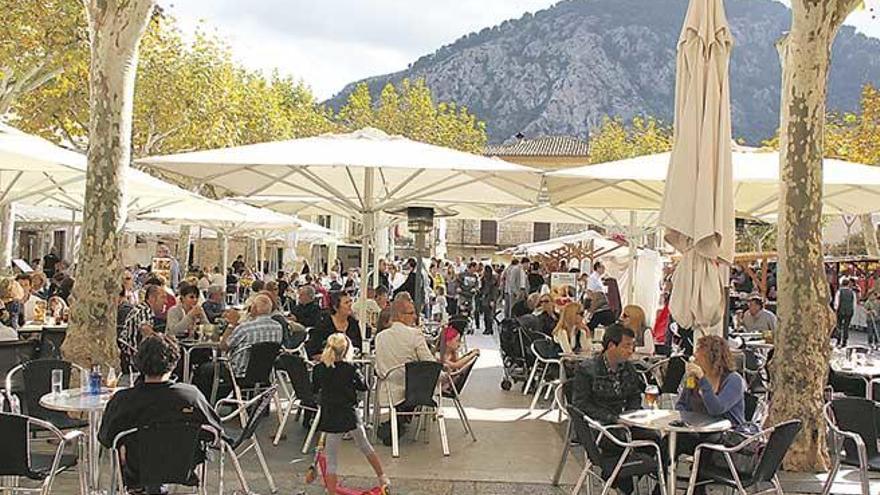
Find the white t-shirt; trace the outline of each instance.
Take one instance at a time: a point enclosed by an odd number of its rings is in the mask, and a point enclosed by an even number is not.
[[[0,323],[0,341],[18,341],[18,334],[15,329],[4,325]]]
[[[592,271],[588,278],[587,286],[587,290],[594,292],[605,292],[607,287],[603,284],[601,276],[597,271]]]

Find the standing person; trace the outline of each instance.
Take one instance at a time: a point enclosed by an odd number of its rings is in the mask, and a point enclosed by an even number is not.
[[[156,253],[156,257],[161,258],[167,258],[171,260],[170,267],[170,279],[169,281],[171,290],[175,292],[181,279],[180,266],[177,259],[172,256],[170,249],[168,246],[161,242],[157,244]]]
[[[505,301],[505,318],[510,318],[513,306],[520,300],[525,298],[525,292],[527,288],[527,277],[518,259],[514,258],[503,276],[503,282]]]
[[[358,419],[356,408],[358,401],[357,393],[367,391],[367,386],[359,370],[346,359],[351,344],[344,334],[334,334],[329,337],[320,359],[313,372],[313,390],[318,394],[321,407],[321,414],[317,429],[325,434],[324,453],[326,457],[326,470],[324,474],[325,487],[329,495],[336,495],[337,479],[338,450],[344,435],[350,436],[371,465],[381,486],[387,487],[391,483],[384,473],[380,460],[367,438],[364,427]]]
[[[447,271],[445,281],[446,286],[447,312],[450,315],[454,315],[458,314],[458,291],[459,283],[456,271],[454,266],[450,264],[447,267]]]
[[[491,265],[484,266],[482,280],[480,287],[481,301],[481,312],[483,316],[484,335],[492,335],[494,331],[496,304],[498,297],[498,283],[494,274],[494,271]]]
[[[57,255],[55,246],[52,246],[47,254],[43,258],[43,270],[48,278],[50,279],[54,278],[56,263],[61,260]]]
[[[876,291],[873,291],[868,298],[864,305],[867,314],[868,342],[869,347],[875,350],[880,347],[880,292]]]
[[[245,270],[245,263],[243,257],[240,253],[233,262],[231,266],[235,274],[240,276]]]
[[[836,293],[834,301],[834,308],[837,314],[838,343],[838,347],[844,347],[847,345],[851,320],[853,316],[855,307],[855,293],[851,287],[851,282],[849,278],[844,278],[841,283],[841,287]]]
[[[276,276],[278,299],[279,297],[279,303],[282,308],[286,308],[288,304],[287,303],[288,298],[287,293],[290,286],[290,282],[288,281],[286,273],[283,271],[278,271]]]
[[[536,261],[531,263],[528,275],[528,293],[530,294],[540,292],[545,282],[543,275],[541,273],[541,267],[539,262]]]
[[[587,284],[587,290],[591,292],[597,292],[606,293],[606,287],[602,280],[605,273],[605,268],[601,261],[597,261],[593,263],[593,271],[590,273]]]

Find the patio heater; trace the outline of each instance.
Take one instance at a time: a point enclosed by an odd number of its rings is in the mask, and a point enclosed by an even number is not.
[[[457,212],[430,206],[411,206],[387,211],[391,215],[406,217],[408,230],[414,237],[415,256],[417,263],[415,274],[415,294],[412,295],[416,310],[420,315],[425,305],[424,297],[425,293],[425,271],[422,261],[429,253],[427,249],[427,235],[432,232],[435,218],[453,216]]]

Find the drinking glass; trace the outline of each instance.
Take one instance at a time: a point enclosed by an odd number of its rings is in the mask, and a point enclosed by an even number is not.
[[[659,409],[658,401],[660,397],[660,392],[659,388],[655,385],[648,385],[645,390],[645,406],[650,409]]]
[[[53,369],[51,373],[51,393],[54,395],[58,395],[62,392],[63,388],[63,381],[64,375],[62,369]]]

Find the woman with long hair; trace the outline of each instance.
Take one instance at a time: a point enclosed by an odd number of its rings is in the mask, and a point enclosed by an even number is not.
[[[336,333],[343,333],[349,338],[354,348],[361,349],[362,339],[358,321],[353,317],[352,298],[348,293],[333,290],[330,294],[330,310],[309,333],[306,349],[309,356],[315,356],[320,354],[330,336]]]
[[[620,319],[622,324],[626,327],[632,330],[635,334],[635,352],[647,355],[652,355],[656,352],[651,328],[646,325],[646,319],[644,311],[639,305],[628,305],[623,308]]]
[[[552,332],[553,339],[560,347],[563,353],[571,354],[576,352],[587,353],[592,351],[591,332],[584,321],[583,312],[583,307],[580,303],[574,302],[570,302],[563,308],[556,326]]]
[[[334,333],[328,337],[319,362],[313,370],[314,391],[319,394],[321,409],[318,430],[325,434],[324,453],[326,460],[326,470],[324,474],[325,487],[328,494],[333,495],[337,494],[337,459],[339,447],[345,434],[350,436],[371,465],[379,481],[380,486],[387,486],[391,484],[384,472],[380,461],[368,439],[363,425],[359,421],[356,408],[358,402],[357,393],[367,391],[367,386],[361,373],[354,365],[346,360],[351,343],[344,333]]]

